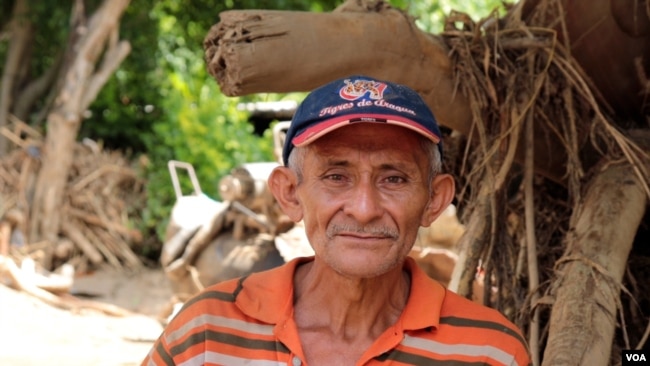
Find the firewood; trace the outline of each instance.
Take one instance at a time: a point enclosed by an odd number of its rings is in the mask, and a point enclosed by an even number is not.
[[[142,237],[141,233],[136,230],[129,229],[120,224],[116,222],[110,221],[105,220],[95,215],[90,214],[86,211],[77,208],[67,207],[66,209],[66,213],[74,217],[87,223],[92,225],[99,226],[107,230],[116,232],[135,242],[141,241]]]
[[[142,266],[142,263],[133,252],[128,244],[118,235],[113,235],[109,232],[104,230],[93,230],[93,233],[99,242],[104,244],[105,246],[117,260],[116,263],[117,263],[116,267],[118,268],[124,265],[130,268],[138,268]]]
[[[98,265],[104,262],[104,259],[102,255],[94,245],[86,239],[86,238],[75,225],[73,225],[68,221],[63,221],[61,227],[64,234],[78,246],[91,261],[93,264]]]
[[[135,173],[131,170],[125,167],[114,165],[103,165],[98,168],[91,173],[85,176],[77,182],[75,182],[71,188],[72,193],[73,193],[82,189],[89,183],[98,179],[103,175],[108,174],[118,174],[127,176],[130,178],[135,178]],[[106,182],[104,181],[101,183],[106,184]]]
[[[54,242],[46,241],[42,251],[49,258],[64,262],[74,259],[66,256],[82,256],[74,261],[80,267],[97,266],[107,262],[114,267],[126,266],[134,269],[143,265],[130,245],[142,241],[142,235],[138,230],[127,227],[127,210],[131,210],[133,203],[138,201],[142,185],[127,159],[120,152],[103,151],[101,145],[87,139],[74,146],[75,154],[65,190],[65,198],[60,213],[62,220],[67,222],[65,229],[60,230],[59,236],[74,243],[74,250],[60,250],[54,254],[60,240]],[[20,128],[25,129],[20,121],[14,121],[16,127],[4,132],[29,139],[21,142],[21,147],[12,151],[0,160],[0,216],[6,211],[19,208],[28,223],[33,219],[32,207],[28,198],[34,188],[41,163],[37,158],[40,154],[43,138],[35,131],[17,132]],[[29,241],[31,234],[22,222],[19,226],[22,232],[26,232]],[[28,241],[27,251],[37,251]]]
[[[94,247],[98,249],[102,254],[107,262],[112,266],[116,268],[121,268],[121,263],[118,257],[114,251],[110,247],[112,244],[110,240],[104,237],[101,237],[102,231],[98,230],[93,230],[86,226],[79,226],[80,231],[83,233],[84,237],[88,239],[89,242],[93,243]]]

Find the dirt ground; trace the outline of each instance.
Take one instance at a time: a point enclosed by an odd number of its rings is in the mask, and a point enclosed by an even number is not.
[[[113,366],[139,365],[162,330],[159,316],[168,304],[172,294],[162,270],[146,269],[133,274],[108,268],[75,278],[72,292],[93,300],[108,303],[131,311],[135,314],[122,317],[107,315],[96,310],[83,309],[76,311],[63,310],[49,305],[36,298],[8,287],[0,281],[0,365],[7,366],[50,365],[74,366],[79,365]]]

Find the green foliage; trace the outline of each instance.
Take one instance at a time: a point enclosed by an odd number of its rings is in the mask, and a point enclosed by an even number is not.
[[[162,91],[159,105],[163,113],[152,126],[152,132],[143,136],[150,163],[146,173],[147,181],[148,204],[143,216],[144,227],[153,227],[158,235],[162,237],[172,207],[176,199],[167,165],[168,160],[177,160],[191,163],[194,167],[203,192],[214,199],[218,199],[218,181],[234,167],[243,163],[258,161],[273,161],[272,137],[268,134],[261,137],[253,134],[253,125],[247,122],[248,116],[236,108],[242,99],[223,96],[214,80],[207,74],[201,52],[197,52],[197,46],[190,45],[173,30],[180,25],[175,17],[159,14],[161,36],[158,43],[160,55],[158,69],[164,70],[164,79],[156,81]],[[179,170],[184,195],[191,193],[191,185],[183,171]]]
[[[397,8],[403,9],[416,18],[416,23],[420,29],[435,34],[440,33],[443,29],[445,19],[452,10],[467,13],[476,21],[490,14],[493,10],[504,11],[501,0],[464,1],[460,0],[431,0],[427,1],[401,0],[390,0],[391,5]]]

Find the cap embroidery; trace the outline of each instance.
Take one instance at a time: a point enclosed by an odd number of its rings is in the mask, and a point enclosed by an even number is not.
[[[339,95],[344,99],[352,101],[361,98],[367,93],[370,99],[382,99],[384,91],[388,87],[385,83],[367,80],[356,80],[352,82],[348,79],[344,80],[345,85],[339,91]]]

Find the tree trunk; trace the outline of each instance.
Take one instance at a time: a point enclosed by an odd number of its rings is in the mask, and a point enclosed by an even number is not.
[[[28,0],[16,0],[14,6],[10,28],[11,38],[9,45],[9,49],[5,63],[0,88],[0,129],[6,127],[8,123],[10,110],[13,103],[12,96],[20,74],[18,71],[25,62],[24,58],[32,32],[32,26],[30,22]],[[0,157],[7,153],[9,147],[7,138],[0,134]]]
[[[211,29],[204,42],[209,71],[217,80],[226,95],[242,95],[260,92],[276,92],[307,91],[336,78],[357,74],[364,74],[406,84],[420,92],[443,125],[450,126],[463,132],[470,132],[471,117],[465,97],[456,91],[452,74],[452,65],[445,48],[439,39],[417,29],[412,20],[396,9],[382,9],[377,12],[349,10],[349,6],[332,13],[321,13],[255,10],[221,12],[221,21]]]
[[[68,175],[73,159],[73,149],[81,122],[81,115],[95,98],[100,89],[130,51],[128,41],[117,42],[117,33],[120,17],[131,0],[105,0],[86,24],[79,25],[74,31],[79,32],[76,45],[70,48],[74,50],[73,58],[63,77],[64,81],[53,108],[48,117],[47,125],[48,131],[42,151],[42,166],[37,179],[34,195],[30,228],[30,241],[46,240],[54,244],[59,233],[61,216],[60,209],[65,198],[65,189]],[[103,53],[102,65],[96,65]],[[47,258],[44,263],[48,265]]]
[[[567,238],[567,249],[562,259],[557,262],[559,278],[555,285],[557,289],[556,297],[551,314],[549,336],[544,355],[543,365],[608,365],[617,317],[617,312],[622,279],[634,238],[648,202],[648,198],[641,182],[629,162],[607,164],[592,180],[580,208],[574,212],[570,232]]]
[[[447,287],[452,291],[462,296],[469,298],[473,293],[473,289],[472,285],[475,277],[480,258],[484,251],[486,239],[490,234],[490,224],[494,221],[494,216],[491,211],[490,197],[488,195],[492,192],[487,188],[482,188],[476,200],[467,224],[467,228],[465,233],[458,244],[459,252],[459,256],[452,273],[450,281]]]

